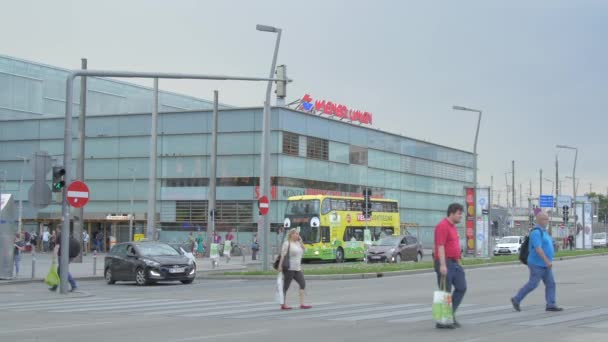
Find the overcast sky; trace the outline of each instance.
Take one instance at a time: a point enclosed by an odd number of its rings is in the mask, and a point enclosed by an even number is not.
[[[555,156],[559,153],[560,177],[571,175],[574,153],[556,150],[555,144],[568,144],[580,148],[576,176],[581,178],[579,190],[608,191],[606,143],[608,96],[608,44],[608,1],[559,1],[463,1],[315,1],[205,1],[183,0],[165,1],[141,0],[67,1],[0,0],[2,14],[0,22],[0,53],[68,68],[79,68],[81,56],[89,58],[89,68],[268,76],[274,41],[274,35],[254,30],[257,23],[279,26],[284,30],[278,64],[286,64],[293,82],[288,89],[288,99],[295,100],[305,93],[372,112],[375,128],[472,151],[477,114],[452,111],[453,104],[481,109],[484,113],[479,140],[479,183],[490,185],[491,175],[498,190],[505,189],[505,172],[510,170],[512,160],[516,160],[516,185],[522,184],[526,194],[532,179],[534,196],[539,192],[539,168],[549,177],[555,178]],[[161,81],[161,88],[211,99],[213,89],[219,89],[221,102],[235,105],[262,106],[265,92],[264,84],[174,81]],[[572,192],[571,180],[564,179],[563,192]]]

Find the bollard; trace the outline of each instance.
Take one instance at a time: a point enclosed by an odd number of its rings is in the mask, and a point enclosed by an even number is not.
[[[95,250],[93,254],[93,276],[97,275],[96,274],[96,270],[97,256],[97,250]]]
[[[32,248],[32,265],[31,270],[32,268],[31,277],[33,280],[35,277],[35,265],[36,261],[35,256],[35,250],[36,249]]]
[[[245,257],[245,250],[244,246],[241,246],[241,251],[243,262],[243,264],[244,266],[246,262]]]

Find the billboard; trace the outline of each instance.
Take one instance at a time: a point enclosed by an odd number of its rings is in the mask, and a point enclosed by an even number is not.
[[[576,249],[592,249],[592,203],[588,202],[582,203],[577,203],[576,210]]]
[[[465,230],[466,242],[466,254],[470,256],[475,255],[475,238],[476,234],[475,229],[475,192],[473,188],[468,188],[468,186],[465,190],[465,207],[466,211],[465,222],[466,232]]]
[[[489,220],[490,200],[490,188],[476,188],[476,206],[475,210],[476,232],[476,255],[480,257],[488,257],[489,248],[490,226]]]

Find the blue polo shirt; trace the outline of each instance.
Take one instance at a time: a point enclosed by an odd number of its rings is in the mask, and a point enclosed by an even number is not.
[[[536,225],[530,233],[529,238],[529,246],[530,250],[528,258],[528,264],[542,267],[546,267],[544,260],[540,257],[536,251],[536,247],[541,247],[547,258],[552,262],[554,255],[554,251],[553,242],[551,237],[545,228],[540,226]]]

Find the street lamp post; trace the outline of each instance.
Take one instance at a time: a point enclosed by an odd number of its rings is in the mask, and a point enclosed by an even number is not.
[[[554,181],[548,178],[544,178],[544,181],[549,182],[551,183],[551,187],[552,191],[551,193],[553,196],[554,192],[554,189],[553,184],[554,186]]]
[[[576,221],[576,188],[576,178],[575,176],[577,160],[578,152],[578,148],[565,145],[556,145],[556,148],[573,150],[575,151],[575,155],[573,167],[573,173],[572,177],[573,183],[573,200],[572,205],[573,211],[575,218],[574,226],[576,227],[577,222]],[[584,229],[583,232],[582,236],[583,240],[583,244],[582,248],[584,249],[585,245],[585,238]]]
[[[477,152],[478,137],[479,133],[481,120],[482,116],[482,112],[481,110],[473,109],[461,106],[453,106],[453,110],[457,110],[474,112],[478,113],[478,119],[475,138],[474,145],[474,184],[475,189],[476,189],[478,184],[477,181],[477,161],[478,157]]]
[[[130,204],[129,226],[129,241],[133,241],[133,234],[134,212],[134,201],[135,179],[135,175],[136,169],[134,168],[127,168],[131,171],[132,175],[131,193]]]
[[[28,157],[18,156],[16,157],[23,160],[23,168],[21,174],[19,185],[18,194],[19,192],[19,201],[18,228],[18,233],[20,233],[21,235],[23,224],[22,225],[23,208],[23,197],[21,191],[24,178],[25,168],[27,160],[28,162]]]
[[[260,178],[260,196],[265,196],[270,199],[269,193],[270,187],[270,125],[271,117],[270,108],[270,104],[272,85],[272,80],[269,80],[267,86],[266,97],[264,105],[262,135],[261,157]],[[269,246],[270,222],[268,214],[262,216],[258,222],[258,235],[262,237],[262,270],[266,272],[269,268],[268,252]],[[276,33],[276,40],[269,78],[272,79],[275,72],[282,30],[279,28],[259,24],[255,26],[258,31]]]

